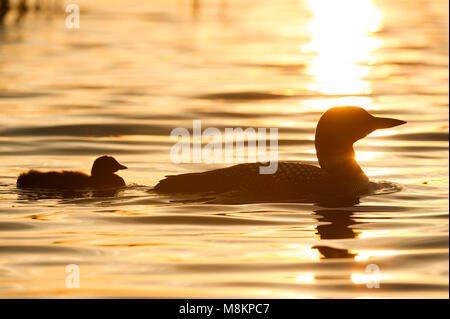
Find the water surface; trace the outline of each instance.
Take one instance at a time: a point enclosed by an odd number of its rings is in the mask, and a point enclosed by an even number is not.
[[[448,1],[327,0],[270,0],[201,1],[201,6],[192,8],[189,1],[102,1],[78,1],[81,8],[81,29],[66,30],[62,13],[29,13],[16,24],[11,16],[0,29],[0,297],[144,297],[359,298],[448,298]],[[203,127],[279,127],[279,159],[316,163],[313,140],[315,126],[322,112],[332,106],[355,105],[369,109],[373,114],[404,119],[408,124],[374,134],[356,144],[357,158],[369,178],[399,186],[394,190],[361,198],[359,203],[345,207],[325,207],[317,204],[289,202],[239,203],[228,201],[177,200],[151,193],[151,188],[166,175],[227,166],[232,163],[198,164],[175,164],[170,161],[171,131],[174,127],[192,128],[192,120],[202,120]],[[129,185],[113,197],[66,196],[17,190],[14,184],[19,173],[26,169],[79,169],[88,172],[94,159],[101,154],[111,154],[130,169],[120,173]],[[81,272],[80,289],[66,289],[66,265],[77,264]],[[365,284],[375,279],[365,269],[372,264],[378,267],[379,288],[370,288]]]

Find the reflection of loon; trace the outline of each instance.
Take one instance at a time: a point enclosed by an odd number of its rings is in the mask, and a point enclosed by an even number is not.
[[[316,227],[316,234],[320,236],[320,240],[324,241],[338,239],[349,239],[356,238],[359,232],[350,226],[362,224],[364,222],[357,222],[352,218],[354,212],[342,210],[317,210],[315,213],[317,221],[323,223]],[[316,245],[311,248],[318,250],[324,259],[333,258],[354,258],[355,254],[351,253],[346,249],[331,247],[327,245]]]
[[[353,147],[353,143],[377,129],[393,127],[407,122],[388,118],[374,117],[362,108],[356,107],[334,107],[325,112],[320,119],[316,129],[315,140],[315,146],[320,167],[296,162],[279,162],[277,171],[273,174],[259,174],[260,163],[251,163],[239,164],[231,167],[198,173],[192,173],[170,176],[159,182],[153,190],[163,193],[225,192],[228,191],[243,191],[258,194],[265,194],[275,196],[299,196],[307,194],[346,195],[355,195],[367,193],[370,185],[369,180],[356,161]]]
[[[99,189],[116,188],[125,186],[124,180],[119,176],[113,173],[119,170],[128,168],[119,163],[112,157],[104,155],[95,160],[92,167],[90,176],[82,172],[70,171],[55,171],[43,172],[35,170],[31,170],[20,175],[17,180],[17,187],[22,188],[31,188],[71,190],[84,189],[88,188]]]

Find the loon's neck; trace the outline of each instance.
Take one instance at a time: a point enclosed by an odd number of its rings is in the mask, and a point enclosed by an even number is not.
[[[352,143],[343,143],[337,142],[332,139],[325,140],[316,140],[315,144],[318,160],[320,165],[326,172],[342,181],[359,181],[368,182],[368,178],[355,160],[355,154]]]
[[[119,175],[112,173],[105,174],[107,173],[103,174],[92,174],[90,178],[91,180],[91,186],[97,188],[112,188],[125,186],[125,183],[123,179]]]

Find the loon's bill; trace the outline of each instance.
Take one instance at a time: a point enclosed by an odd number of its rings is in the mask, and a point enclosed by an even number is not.
[[[359,107],[334,107],[325,112],[320,119],[317,126],[315,136],[315,147],[320,167],[299,162],[278,162],[278,168],[274,174],[259,174],[260,163],[248,163],[235,165],[230,167],[197,173],[191,173],[169,176],[162,180],[154,187],[154,191],[161,193],[193,193],[208,192],[219,193],[233,191],[241,191],[249,193],[279,197],[303,196],[307,194],[318,195],[350,195],[355,196],[367,193],[370,187],[370,183],[368,178],[355,160],[355,153],[352,145],[375,130],[394,127],[407,122],[390,118],[376,117]]]

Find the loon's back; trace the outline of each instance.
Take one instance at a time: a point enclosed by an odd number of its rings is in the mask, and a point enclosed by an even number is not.
[[[214,192],[241,191],[258,194],[267,194],[279,197],[284,196],[311,194],[323,194],[332,193],[339,190],[340,186],[331,175],[319,167],[298,162],[279,162],[277,171],[273,174],[260,174],[259,169],[262,164],[258,163],[248,163],[240,164],[226,168],[219,169],[198,173],[191,173],[167,176],[164,180],[162,180],[155,186],[154,190],[161,193],[181,193]]]

